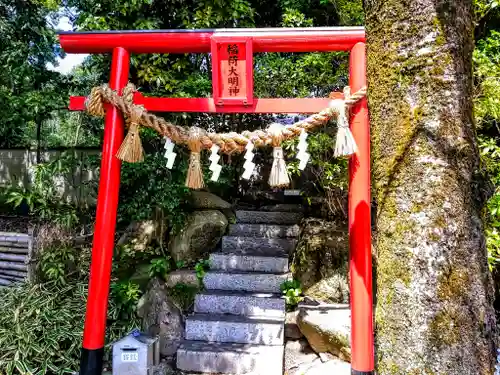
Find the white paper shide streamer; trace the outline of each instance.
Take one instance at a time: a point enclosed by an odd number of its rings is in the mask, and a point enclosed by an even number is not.
[[[209,158],[211,162],[209,169],[213,172],[210,180],[216,182],[218,179],[222,170],[222,166],[218,163],[221,157],[218,153],[220,149],[220,147],[215,144],[213,144],[210,150],[211,150],[211,154]]]
[[[254,146],[252,142],[248,142],[245,148],[246,152],[244,156],[245,160],[245,162],[243,166],[244,170],[244,173],[242,174],[242,178],[246,180],[249,180],[253,173],[256,165],[253,163],[253,159],[255,154],[253,152]]]
[[[303,128],[299,137],[299,142],[297,148],[298,149],[297,158],[300,161],[298,166],[299,170],[304,170],[310,158],[310,154],[308,153],[307,152],[307,139],[308,135],[304,129]]]
[[[357,146],[353,136],[349,128],[349,122],[347,117],[347,113],[348,109],[344,100],[333,100],[330,105],[331,107],[336,109],[338,113],[337,122],[338,129],[337,134],[336,141],[336,145],[334,153],[335,157],[349,156],[354,154],[357,150]]]
[[[174,162],[177,155],[173,150],[175,145],[170,138],[166,137],[165,138],[165,142],[164,146],[165,152],[164,156],[167,160],[167,162],[166,166],[168,169],[172,169],[173,167]]]

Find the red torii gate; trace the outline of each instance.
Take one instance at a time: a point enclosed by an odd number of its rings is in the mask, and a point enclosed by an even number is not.
[[[330,100],[325,98],[273,99],[253,98],[253,74],[252,57],[254,52],[299,52],[350,51],[349,84],[353,93],[366,86],[366,68],[365,33],[363,27],[329,27],[323,28],[239,29],[76,32],[60,33],[59,37],[62,48],[69,53],[113,53],[109,86],[120,93],[127,83],[131,53],[212,53],[213,98],[161,98],[145,97],[136,92],[133,103],[144,105],[148,111],[162,112],[257,113],[316,113],[328,106]],[[374,370],[373,318],[372,303],[371,217],[370,208],[370,138],[367,100],[363,99],[351,108],[350,127],[359,150],[349,159],[349,207],[348,211],[350,248],[350,281],[352,322],[351,335],[352,361],[352,375],[372,375]],[[86,316],[84,330],[80,375],[101,375],[108,300],[120,179],[120,160],[115,156],[124,137],[124,120],[117,109],[110,106],[106,112],[101,167]],[[241,89],[229,91],[228,84],[220,79],[227,76],[227,55],[222,48],[230,44],[238,45],[242,55],[239,66],[244,77]],[[70,110],[84,110],[85,97],[70,97]]]

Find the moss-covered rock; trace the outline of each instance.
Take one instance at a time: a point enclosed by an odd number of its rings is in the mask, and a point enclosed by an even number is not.
[[[195,209],[214,209],[223,210],[231,208],[231,204],[214,194],[208,192],[202,191],[193,191],[191,195],[191,202],[190,200],[191,206]]]
[[[304,221],[298,244],[292,256],[291,268],[295,279],[301,282],[303,293],[325,303],[341,303],[349,301],[349,291],[347,279],[348,251],[348,238],[346,228],[333,222],[313,218]]]
[[[337,307],[332,308],[319,306],[315,308],[305,307],[300,307],[297,319],[297,324],[313,349],[318,353],[330,353],[338,357],[343,360],[350,361],[351,357],[350,340],[350,329],[351,325],[350,310],[347,305],[343,308]]]
[[[138,314],[142,319],[142,329],[146,332],[154,336],[159,336],[160,342],[160,353],[164,356],[173,356],[176,352],[180,344],[184,337],[184,319],[181,311],[169,295],[168,291],[164,283],[158,279],[153,279],[150,284],[147,291],[139,301],[137,309]]]
[[[200,287],[200,282],[198,278],[195,270],[187,269],[183,269],[181,270],[176,270],[169,273],[166,277],[166,283],[167,287],[171,288],[176,286],[177,284],[181,284],[194,287]]]
[[[325,278],[314,284],[309,288],[306,289],[305,294],[315,300],[327,303],[349,303],[349,286],[346,273],[342,272]]]
[[[214,210],[208,210],[204,211],[198,211],[191,214],[188,218],[183,229],[180,230],[171,241],[169,248],[172,258],[176,261],[184,261],[187,265],[192,264],[208,253],[213,250],[225,232],[228,224],[228,220],[220,211]]]
[[[145,251],[150,244],[154,241],[161,244],[164,240],[168,227],[167,221],[161,216],[157,218],[149,220],[138,221],[130,223],[126,230],[117,242],[117,246],[127,246],[136,251]]]

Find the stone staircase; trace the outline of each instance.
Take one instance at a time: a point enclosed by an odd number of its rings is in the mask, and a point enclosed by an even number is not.
[[[210,255],[211,270],[204,277],[205,291],[195,297],[194,313],[186,319],[185,340],[177,351],[177,367],[181,370],[190,372],[265,375],[283,375],[285,302],[280,293],[280,285],[288,279],[288,253],[295,247],[299,229],[297,224],[302,217],[301,212],[288,212],[236,211],[237,224],[230,225],[229,234],[222,239],[221,251]]]

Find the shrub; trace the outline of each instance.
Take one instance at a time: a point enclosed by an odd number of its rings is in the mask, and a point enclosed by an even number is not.
[[[110,299],[112,302],[109,307],[108,316],[110,318],[117,321],[122,320],[124,321],[135,316],[135,311],[138,301],[142,294],[139,285],[129,280],[113,282],[110,287]]]
[[[86,307],[90,253],[89,249],[81,249],[77,251],[62,240],[61,243],[44,248],[40,256],[37,268],[39,283],[31,284],[27,283],[11,288],[0,289],[0,375],[63,374],[72,373],[78,369],[84,318]],[[135,312],[136,305],[141,293],[138,286],[125,278],[119,279],[114,276],[109,301],[106,340],[110,344],[140,325]],[[107,343],[105,359],[109,357],[109,347]]]
[[[184,186],[185,179],[186,161],[180,158],[172,170],[167,169],[163,154],[147,154],[143,163],[125,163],[122,168],[121,177],[121,182],[126,188],[120,190],[119,219],[128,222],[135,220],[142,220],[151,218],[157,208],[161,208],[165,213],[169,222],[174,228],[178,228],[182,225],[185,215],[183,208],[187,203],[190,193],[189,189]]]
[[[210,266],[209,260],[205,259],[201,259],[196,263],[195,267],[196,275],[201,284],[206,273],[209,270]]]
[[[33,285],[27,284],[0,290],[0,349],[0,374],[59,374],[72,373],[78,366],[80,351],[87,290],[86,281],[71,285],[61,286],[54,282]]]
[[[61,286],[66,285],[68,282],[67,277],[76,271],[76,267],[77,255],[76,251],[73,247],[65,245],[59,245],[61,246],[56,246],[43,250],[40,256],[40,261],[37,268],[40,281],[52,281]]]
[[[287,310],[289,311],[294,309],[303,298],[302,295],[302,291],[300,283],[298,280],[288,280],[281,284],[280,288],[285,298]]]
[[[0,358],[0,374],[4,375],[23,374],[21,375],[68,374],[73,373],[78,369],[81,351],[81,342],[87,295],[87,281],[77,281],[63,286],[56,282],[51,282],[40,284],[25,284],[10,288],[0,289]],[[106,340],[111,343],[139,326],[139,322],[134,314],[127,315],[125,319],[112,318],[116,311],[128,311],[129,306],[136,303],[137,295],[132,295],[122,300],[124,288],[120,288],[119,298],[111,298],[109,302],[109,309]],[[109,344],[106,344],[106,358],[109,358]]]
[[[166,278],[171,270],[171,257],[169,256],[165,256],[167,257],[162,257],[153,259],[150,261],[149,270],[149,275],[151,278],[158,277],[162,279],[162,280],[166,280]]]

